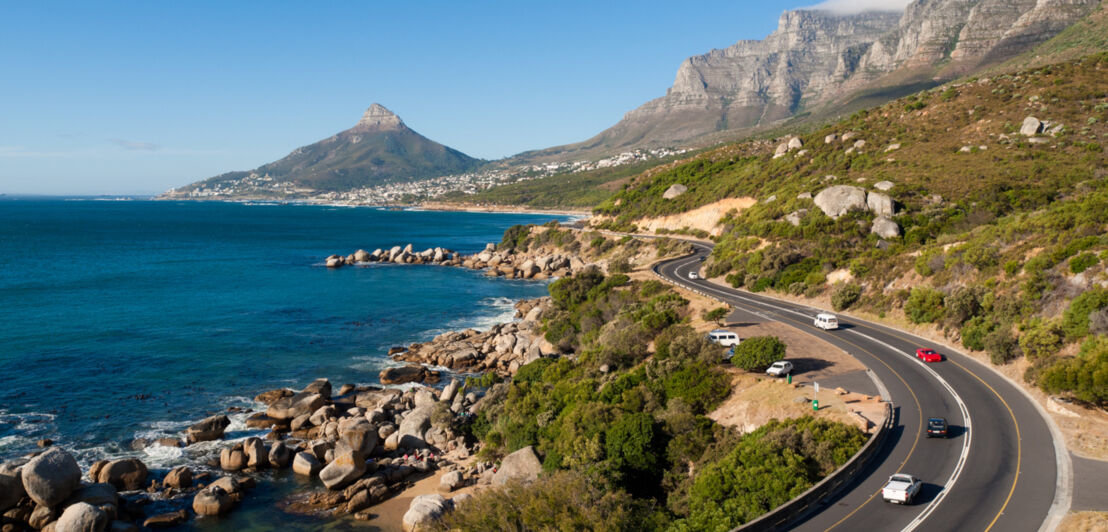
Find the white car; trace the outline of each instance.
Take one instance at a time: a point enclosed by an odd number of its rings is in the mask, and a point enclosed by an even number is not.
[[[814,319],[814,326],[826,330],[834,330],[838,328],[837,316],[829,313],[818,313]]]
[[[699,274],[695,271],[690,271],[688,274],[688,278],[691,280],[695,280],[699,279]]]
[[[922,481],[914,476],[902,473],[898,473],[891,476],[882,491],[882,496],[885,501],[899,504],[909,504],[920,492],[922,485]]]
[[[776,361],[765,371],[768,375],[776,377],[784,376],[790,374],[793,370],[793,365],[787,361]]]
[[[732,347],[739,344],[741,341],[736,333],[723,329],[718,329],[711,331],[708,335],[708,340],[725,347]]]

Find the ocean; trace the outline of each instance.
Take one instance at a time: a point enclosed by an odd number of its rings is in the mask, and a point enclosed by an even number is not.
[[[566,216],[415,211],[299,205],[2,198],[0,202],[0,375],[0,461],[35,450],[38,439],[49,438],[75,455],[84,467],[103,457],[137,456],[155,470],[193,462],[214,451],[212,443],[183,450],[161,447],[133,450],[133,440],[177,435],[192,422],[232,407],[257,408],[252,396],[275,387],[301,387],[318,377],[328,377],[336,388],[344,383],[376,384],[378,372],[392,363],[385,355],[389,347],[427,340],[446,330],[487,327],[512,318],[514,300],[546,296],[546,283],[485,277],[482,272],[450,267],[377,265],[330,270],[321,265],[324,256],[412,243],[416,250],[439,246],[470,254],[481,249],[513,224],[542,223]],[[277,473],[276,482],[228,520],[190,523],[189,529],[317,529],[320,522],[288,517],[266,510],[297,482]],[[229,439],[254,435],[242,422],[247,414],[234,414]]]

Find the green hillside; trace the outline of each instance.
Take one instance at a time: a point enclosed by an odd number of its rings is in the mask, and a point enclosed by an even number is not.
[[[639,178],[595,209],[612,229],[630,229],[642,217],[683,212],[725,197],[750,196],[759,200],[753,207],[729,216],[708,270],[736,286],[830,299],[838,308],[861,309],[918,323],[934,323],[969,349],[987,350],[997,364],[1024,356],[1030,363],[1026,376],[1055,391],[1070,391],[1079,399],[1103,404],[1108,398],[1108,342],[1093,343],[1077,359],[1069,356],[1088,335],[1108,333],[1108,296],[1101,284],[1108,281],[1104,266],[1108,259],[1108,158],[1104,150],[1108,129],[1108,53],[1070,62],[940,87],[866,111],[801,137],[804,147],[774,159],[775,142],[751,142],[722,147],[670,170]],[[850,185],[875,193],[876,182],[891,181],[888,193],[898,206],[893,219],[904,236],[884,239],[869,231],[875,215],[859,209],[832,220],[810,198],[831,185]],[[1032,137],[1020,134],[1021,125],[1029,115],[1047,122],[1046,130]],[[672,200],[662,199],[663,192],[676,183],[688,186],[688,192]],[[825,281],[833,271],[854,279],[832,287]],[[1097,380],[1081,368],[1102,359]],[[824,138],[849,133],[858,135],[846,142]]]

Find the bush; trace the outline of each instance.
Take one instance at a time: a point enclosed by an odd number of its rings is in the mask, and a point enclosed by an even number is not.
[[[579,472],[558,472],[528,485],[515,485],[502,489],[491,489],[479,493],[472,499],[431,526],[438,530],[591,530],[610,532],[658,528],[660,524],[652,524],[653,516],[648,505],[632,498],[627,492],[609,484],[603,477]]]
[[[612,460],[613,465],[618,469],[642,472],[650,472],[658,460],[653,448],[654,436],[653,418],[648,414],[640,412],[633,412],[620,417],[605,434],[605,445],[608,459]]]
[[[839,311],[845,310],[855,303],[861,297],[862,289],[860,285],[851,283],[836,282],[832,288],[831,299],[832,306],[834,310]]]
[[[972,287],[960,287],[955,289],[944,301],[946,322],[950,325],[957,326],[961,325],[981,312],[981,300],[985,294],[984,288],[976,286]]]
[[[989,333],[993,332],[998,324],[987,318],[982,316],[978,316],[971,319],[964,324],[961,330],[961,339],[962,343],[966,348],[979,351],[985,350],[985,341]]]
[[[924,287],[917,287],[912,289],[904,308],[909,319],[914,323],[930,323],[935,322],[943,317],[944,311],[943,303],[944,299],[943,294],[936,290]]]
[[[1077,357],[1060,360],[1044,369],[1040,376],[1039,385],[1049,393],[1067,393],[1079,400],[1099,406],[1108,405],[1108,337],[1098,336],[1089,339],[1084,342]]]
[[[1016,340],[1013,336],[1008,326],[1002,326],[986,335],[984,342],[984,346],[990,357],[991,362],[995,365],[1003,365],[1019,356],[1019,346]]]
[[[1032,360],[1045,359],[1055,354],[1062,346],[1064,335],[1061,327],[1056,321],[1044,321],[1037,319],[1030,323],[1019,339],[1019,346],[1026,357]]]
[[[1081,273],[1090,267],[1098,263],[1099,259],[1093,252],[1085,252],[1074,257],[1070,260],[1069,265],[1071,272],[1075,274]]]
[[[719,307],[709,311],[705,311],[701,318],[708,322],[720,322],[729,314],[730,310],[728,307]]]
[[[1097,311],[1108,307],[1108,290],[1098,287],[1087,291],[1073,299],[1063,315],[1062,325],[1066,338],[1071,341],[1079,340],[1089,334],[1090,316]]]
[[[735,347],[735,351],[731,361],[736,366],[748,371],[759,372],[763,371],[775,362],[784,358],[786,351],[786,345],[776,337],[770,336],[760,336],[742,340],[740,344]]]

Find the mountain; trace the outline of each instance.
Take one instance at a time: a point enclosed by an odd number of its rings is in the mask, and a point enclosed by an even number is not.
[[[1094,10],[1101,0],[915,0],[902,13],[875,11],[847,14],[810,10],[789,11],[781,15],[777,29],[762,41],[740,41],[730,47],[688,58],[679,66],[673,86],[662,96],[628,113],[615,125],[585,142],[519,155],[531,159],[577,157],[644,147],[704,144],[780,125],[782,120],[803,115],[827,117],[841,113],[845,106],[855,108],[879,103],[963,76],[1016,57],[1051,38]]]
[[[355,126],[316,143],[298,148],[284,158],[249,171],[229,172],[167,193],[167,197],[196,196],[199,190],[229,190],[228,185],[232,184],[257,196],[271,196],[264,191],[294,191],[301,194],[323,192],[341,191],[384,184],[409,182],[469,171],[486,162],[428,139],[406,126],[400,117],[378,103],[374,103],[365,112]]]

